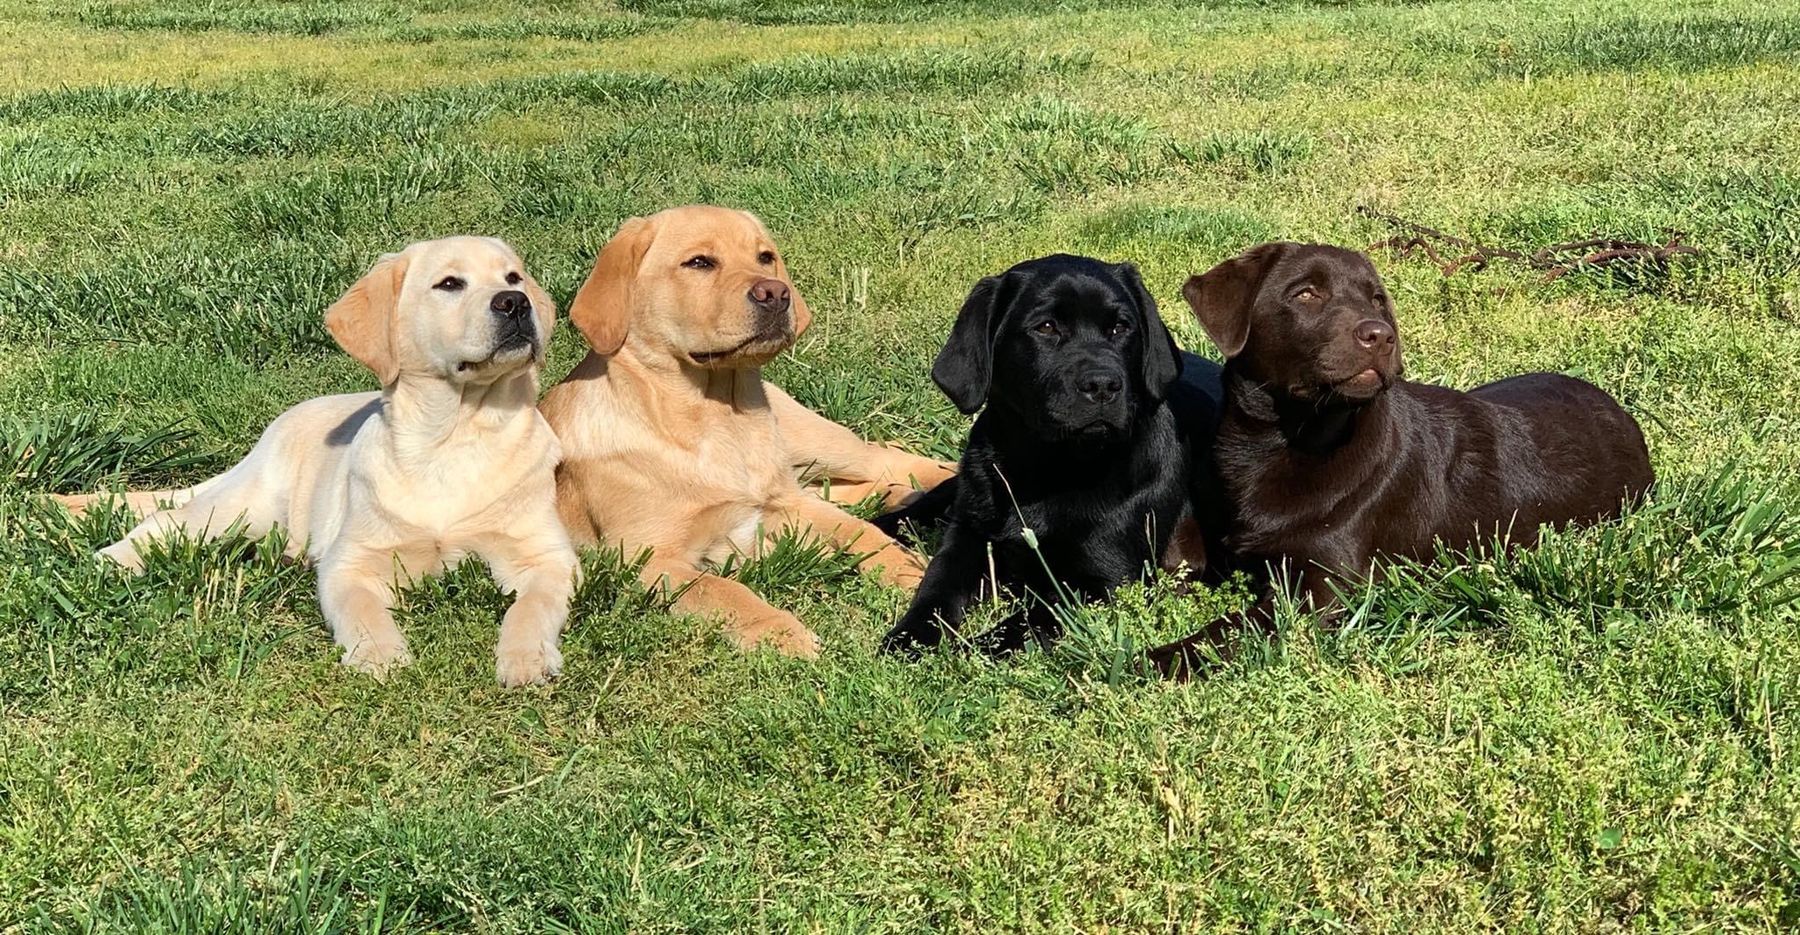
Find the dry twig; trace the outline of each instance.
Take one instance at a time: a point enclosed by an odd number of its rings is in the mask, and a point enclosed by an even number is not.
[[[1664,269],[1671,257],[1678,255],[1697,255],[1700,251],[1681,242],[1685,234],[1670,230],[1668,240],[1661,245],[1604,237],[1548,245],[1532,252],[1484,244],[1406,220],[1368,206],[1361,206],[1359,213],[1388,225],[1402,233],[1370,245],[1369,249],[1388,248],[1403,258],[1420,251],[1447,277],[1466,267],[1479,271],[1498,259],[1513,261],[1544,272],[1544,281],[1551,281],[1583,268],[1604,266],[1623,261],[1639,261]]]

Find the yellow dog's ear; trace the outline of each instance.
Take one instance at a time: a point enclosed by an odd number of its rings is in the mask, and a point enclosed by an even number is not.
[[[788,283],[794,326],[794,331],[796,338],[811,325],[812,315],[808,306],[795,285],[781,254],[777,250],[776,257],[776,278]],[[774,241],[766,227],[756,215],[746,211],[744,215],[757,226],[767,240]]]
[[[370,270],[326,310],[325,327],[341,348],[377,375],[384,389],[398,378],[399,364],[394,348],[393,330],[398,300],[409,263],[407,253],[384,254]]]
[[[647,218],[636,217],[626,220],[600,252],[592,271],[574,298],[569,309],[569,320],[583,335],[592,349],[603,356],[616,353],[623,344],[629,331],[632,313],[633,289],[641,264],[654,237],[654,227]]]

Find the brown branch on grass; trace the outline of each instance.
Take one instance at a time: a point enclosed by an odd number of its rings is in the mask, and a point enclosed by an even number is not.
[[[1359,213],[1388,225],[1401,233],[1370,245],[1369,249],[1386,248],[1404,258],[1421,251],[1446,277],[1466,267],[1479,271],[1498,259],[1512,261],[1544,272],[1544,281],[1551,281],[1583,268],[1601,267],[1623,261],[1645,262],[1661,268],[1675,255],[1698,255],[1699,250],[1682,242],[1685,233],[1670,231],[1668,240],[1660,245],[1607,237],[1600,237],[1548,245],[1529,253],[1519,250],[1485,244],[1428,227],[1367,206],[1360,206]]]

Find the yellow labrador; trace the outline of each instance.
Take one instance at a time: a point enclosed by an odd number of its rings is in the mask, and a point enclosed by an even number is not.
[[[290,553],[316,563],[321,606],[347,665],[377,675],[412,659],[390,611],[396,585],[449,567],[472,553],[486,561],[502,589],[518,594],[500,627],[497,676],[508,687],[542,681],[560,670],[559,640],[574,582],[577,560],[554,506],[554,468],[560,456],[557,440],[536,409],[537,374],[555,318],[554,306],[506,244],[490,238],[456,237],[419,243],[383,257],[326,312],[326,326],[341,347],[379,376],[383,391],[315,398],[286,411],[269,426],[245,459],[226,472],[185,490],[129,493],[124,502],[144,519],[123,539],[98,554],[136,572],[143,569],[140,547],[179,528],[194,536],[217,536],[237,522],[250,537],[284,526]],[[60,498],[75,511],[106,494]]]
[[[919,561],[880,531],[800,486],[802,476],[824,476],[853,498],[877,491],[893,501],[950,476],[951,466],[859,439],[848,430],[813,413],[761,378],[759,367],[792,344],[811,319],[768,232],[750,213],[709,206],[687,206],[627,221],[605,247],[570,308],[571,322],[584,334],[593,351],[545,397],[541,409],[561,442],[565,459],[556,474],[559,511],[575,542],[621,544],[627,556],[653,549],[643,580],[677,591],[676,609],[724,616],[726,637],[745,649],[763,641],[788,654],[816,656],[818,639],[793,614],[769,605],[743,585],[704,570],[734,554],[755,554],[763,537],[790,528],[808,529],[847,549],[860,552],[887,582],[912,589],[922,576]]]

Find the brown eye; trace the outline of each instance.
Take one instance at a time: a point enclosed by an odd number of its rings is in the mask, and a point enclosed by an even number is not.
[[[1109,336],[1116,337],[1122,336],[1130,331],[1130,323],[1124,319],[1119,319],[1113,323],[1108,332]]]
[[[699,270],[708,270],[713,269],[716,265],[715,261],[711,257],[704,255],[696,255],[681,263],[683,267]]]
[[[757,260],[760,265],[769,265],[774,263],[776,259],[775,253],[765,250],[758,254]]]
[[[516,272],[509,272],[505,278],[506,283],[510,285],[517,285],[522,281],[522,277],[520,273]]]
[[[447,276],[435,284],[432,288],[449,292],[455,292],[460,291],[465,288],[466,284],[465,280],[459,277],[453,276]]]
[[[1302,301],[1312,301],[1317,300],[1320,296],[1319,292],[1311,286],[1304,286],[1294,293],[1294,299]]]
[[[1052,336],[1056,335],[1060,332],[1055,322],[1051,320],[1045,320],[1034,325],[1032,330],[1036,333],[1041,335]]]

